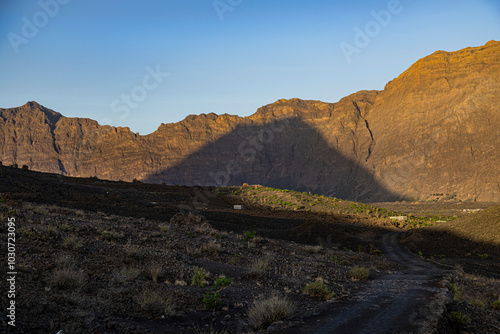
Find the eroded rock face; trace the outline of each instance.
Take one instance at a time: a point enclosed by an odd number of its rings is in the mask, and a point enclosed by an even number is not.
[[[28,165],[31,169],[68,175],[130,181],[135,178],[150,182],[191,185],[217,185],[260,184],[320,193],[362,201],[392,200],[402,198],[424,199],[431,194],[439,193],[455,195],[460,199],[475,199],[479,201],[500,201],[499,171],[500,123],[499,115],[500,83],[500,42],[493,41],[481,47],[469,48],[451,53],[440,51],[420,60],[397,78],[387,84],[383,91],[362,91],[351,95],[334,104],[296,99],[279,101],[261,108],[252,116],[242,118],[237,116],[208,114],[188,117],[179,123],[162,125],[152,134],[145,136],[136,135],[127,128],[101,126],[93,120],[65,117],[34,102],[13,109],[0,109],[0,160],[5,164]]]

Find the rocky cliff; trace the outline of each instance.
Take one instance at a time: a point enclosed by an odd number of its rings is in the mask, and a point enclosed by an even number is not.
[[[500,42],[491,41],[484,46],[449,52],[439,51],[418,61],[400,76],[387,84],[383,91],[361,91],[334,103],[294,99],[281,101],[259,108],[254,115],[243,118],[237,116],[208,114],[188,117],[179,123],[162,125],[152,134],[145,136],[136,135],[127,128],[101,126],[91,119],[67,118],[34,102],[13,109],[0,109],[0,160],[5,164],[28,165],[30,169],[73,176],[96,176],[100,178],[129,181],[139,179],[148,182],[163,182],[171,184],[202,185],[260,184],[320,193],[362,201],[392,200],[402,198],[425,199],[434,194],[465,200],[500,201],[500,109]]]

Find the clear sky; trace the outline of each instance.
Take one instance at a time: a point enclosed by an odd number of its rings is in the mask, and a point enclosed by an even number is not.
[[[383,89],[386,83],[396,77],[417,60],[437,50],[454,51],[469,46],[479,46],[493,39],[500,40],[500,0],[380,0],[366,1],[344,0],[170,0],[0,0],[0,108],[16,107],[33,100],[68,117],[85,117],[116,126],[129,126],[132,131],[147,134],[153,132],[160,124],[180,121],[188,115],[213,112],[249,116],[258,108],[282,98],[299,98],[332,102],[357,91],[367,89]]]

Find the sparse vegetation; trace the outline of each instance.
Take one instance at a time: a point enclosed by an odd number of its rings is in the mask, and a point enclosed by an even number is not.
[[[141,308],[151,315],[156,314],[161,314],[167,316],[171,316],[176,314],[175,310],[176,306],[172,296],[167,296],[161,291],[156,291],[149,289],[145,289],[136,299],[137,303],[141,306]]]
[[[70,289],[77,290],[81,288],[85,282],[85,275],[83,271],[75,269],[72,265],[67,267],[59,268],[54,271],[52,277],[50,281],[51,285],[57,288],[62,290],[66,290]]]
[[[205,306],[207,310],[214,310],[221,305],[222,305],[222,303],[219,296],[219,292],[213,291],[209,291],[205,296],[202,301],[202,302]]]
[[[267,258],[258,258],[253,261],[251,265],[250,269],[248,272],[248,276],[252,279],[257,279],[269,268],[270,264],[270,260]]]
[[[273,296],[266,299],[259,299],[254,301],[248,309],[248,317],[253,326],[258,329],[265,329],[271,324],[276,321],[285,320],[293,315],[295,309],[294,304],[285,297]]]
[[[178,221],[169,221],[178,204],[191,204],[191,188],[123,183],[87,180],[92,186],[101,188],[93,194],[100,202],[99,209],[82,211],[60,207],[62,200],[46,205],[18,203],[17,194],[2,195],[1,214],[4,218],[11,211],[21,218],[17,229],[22,257],[20,281],[28,299],[19,298],[20,308],[39,310],[29,321],[20,313],[28,332],[51,332],[45,319],[54,319],[55,324],[64,323],[90,333],[96,330],[96,322],[86,327],[86,319],[79,315],[90,311],[101,314],[110,332],[147,332],[152,320],[171,332],[186,330],[191,317],[202,332],[234,333],[241,322],[241,313],[249,302],[248,311],[254,306],[252,299],[260,293],[266,296],[254,301],[261,301],[279,291],[284,293],[301,308],[301,312],[293,313],[272,327],[284,327],[317,313],[336,293],[347,300],[364,284],[351,271],[357,266],[368,271],[361,279],[369,278],[371,269],[376,273],[372,278],[401,271],[401,265],[394,263],[375,248],[380,242],[379,226],[394,229],[394,225],[385,217],[395,211],[356,204],[353,208],[351,202],[298,192],[273,190],[261,186],[234,187],[236,195],[224,187],[227,198],[213,197],[214,211],[210,211],[210,222],[198,213],[177,214]],[[480,270],[471,275],[470,264],[475,263],[493,268],[496,262],[495,249],[487,248],[468,248],[467,273],[455,276],[453,282],[461,294],[460,301],[454,300],[447,308],[474,319],[466,330],[472,333],[482,317],[493,324],[484,326],[492,329],[498,322],[488,320],[498,313],[498,282],[482,275],[486,272]],[[427,255],[444,253],[448,256],[446,266],[456,264],[455,253],[439,247],[432,249],[421,246],[411,249],[416,253],[419,249]],[[260,329],[269,326],[269,320],[253,321],[249,319],[240,328],[241,332],[252,332],[249,323]],[[249,214],[232,211],[231,207],[218,209],[228,203],[243,203]],[[164,205],[147,206],[146,211],[129,203],[156,202]],[[69,277],[82,276],[82,280],[64,280],[60,272],[73,270]],[[107,201],[115,195],[128,200],[121,203]],[[345,222],[340,228],[334,221],[338,214]],[[74,198],[85,198],[89,193],[80,194],[77,186]],[[119,320],[122,314],[129,316],[136,328],[132,331],[130,319]],[[230,278],[216,276],[222,273],[235,277],[236,283]],[[487,263],[479,257],[487,252],[489,256]],[[196,278],[195,267],[205,272]],[[65,178],[61,185],[72,183],[71,178]],[[415,218],[408,212],[408,222]],[[283,211],[274,214],[272,207]],[[173,313],[177,316],[162,321]],[[211,196],[223,196],[212,191]],[[71,199],[71,206],[78,205]],[[249,233],[245,243],[245,231]],[[11,170],[18,175],[25,174]],[[293,213],[284,210],[298,210]]]
[[[169,232],[171,228],[171,224],[169,223],[165,223],[167,224],[160,224],[159,227],[162,232]]]
[[[158,279],[162,271],[162,265],[157,263],[152,263],[147,266],[146,271],[147,275],[151,278],[154,283],[158,283]]]
[[[496,300],[498,301],[494,301],[491,305],[491,308],[494,310],[500,310],[500,300]]]
[[[73,261],[73,257],[71,255],[67,254],[58,254],[55,258],[54,264],[55,262],[56,267],[60,268],[64,268],[72,266]]]
[[[100,232],[100,237],[105,240],[110,241],[114,241],[119,239],[123,236],[119,233],[111,230],[104,230]]]
[[[141,273],[141,269],[138,268],[133,266],[125,266],[127,267],[123,267],[117,272],[116,273],[116,278],[120,281],[128,281],[136,279]]]
[[[131,239],[129,239],[127,243],[123,246],[124,251],[127,256],[133,259],[140,259],[142,256],[142,250],[139,246],[135,245],[133,245]]]
[[[448,286],[453,295],[455,301],[461,301],[462,297],[462,294],[459,287],[454,283],[449,283],[449,285]]]
[[[321,252],[322,248],[323,249],[321,245],[316,245],[314,246],[310,245],[306,245],[305,247],[304,245],[304,250],[309,253],[314,254]]]
[[[214,284],[209,291],[205,296],[202,301],[206,308],[210,310],[213,310],[222,305],[220,298],[220,292],[229,285],[233,282],[234,278],[227,278],[224,276],[220,276],[222,277],[217,278]]]
[[[210,255],[215,256],[217,256],[219,251],[222,249],[221,245],[215,241],[209,241],[211,242],[207,242],[204,246],[203,244],[203,251]]]
[[[199,267],[195,267],[194,270],[194,274],[192,278],[191,285],[201,287],[209,283],[205,280],[210,276],[208,272],[204,269]]]
[[[351,268],[350,273],[351,277],[355,280],[367,280],[369,277],[369,272],[370,272],[368,268],[361,266],[353,266],[355,267]]]
[[[255,231],[251,232],[250,231],[246,231],[244,234],[244,239],[242,240],[247,241],[249,241],[255,237],[256,233]]]
[[[72,235],[65,237],[63,240],[63,246],[64,248],[69,250],[78,251],[82,250],[83,246],[83,244],[81,240],[77,237],[73,235]]]
[[[330,299],[332,298],[334,294],[330,290],[323,282],[318,281],[314,281],[307,284],[304,288],[303,293],[317,298]]]
[[[471,322],[471,320],[469,316],[460,312],[450,312],[448,315],[449,320],[452,327],[458,330],[465,330]]]

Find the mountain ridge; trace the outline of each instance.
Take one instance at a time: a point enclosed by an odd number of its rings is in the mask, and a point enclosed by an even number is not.
[[[68,118],[33,101],[17,108],[0,109],[0,160],[5,164],[28,165],[31,169],[68,175],[130,181],[134,179],[191,185],[237,185],[243,183],[258,183],[321,193],[353,200],[375,201],[391,199],[433,199],[432,194],[441,193],[462,200],[500,201],[499,167],[500,127],[499,111],[500,83],[500,42],[490,41],[486,45],[452,52],[438,51],[418,61],[396,78],[387,83],[383,91],[369,90],[356,92],[333,103],[298,99],[280,100],[260,108],[252,115],[245,117],[227,114],[217,115],[213,113],[188,116],[181,122],[162,124],[153,133],[141,136],[124,127],[101,126],[94,119]],[[224,176],[223,184],[207,176],[211,173]],[[228,169],[231,164],[237,166],[238,174]]]

